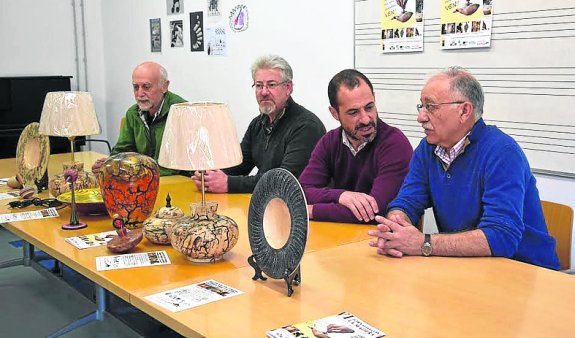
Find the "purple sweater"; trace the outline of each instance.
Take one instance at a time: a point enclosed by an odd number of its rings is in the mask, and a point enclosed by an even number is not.
[[[377,125],[378,130],[376,138],[368,144],[354,157],[348,147],[343,144],[341,127],[332,130],[322,137],[313,151],[308,164],[299,178],[309,205],[313,205],[313,220],[322,221],[352,223],[361,223],[348,208],[338,203],[340,195],[345,191],[363,192],[372,196],[376,199],[380,212],[385,212],[388,204],[397,194],[408,171],[413,151],[411,145],[405,135],[398,129],[388,125],[378,118]]]

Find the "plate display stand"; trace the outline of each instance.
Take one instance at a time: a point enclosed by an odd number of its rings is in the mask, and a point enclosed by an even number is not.
[[[292,286],[301,284],[301,272],[300,263],[304,252],[308,234],[309,221],[307,211],[307,203],[302,189],[298,181],[288,170],[277,168],[265,173],[258,182],[251,197],[248,218],[248,233],[252,255],[248,258],[248,262],[255,272],[253,280],[267,280],[267,277],[284,280],[287,287],[287,295],[291,296],[294,290]]]

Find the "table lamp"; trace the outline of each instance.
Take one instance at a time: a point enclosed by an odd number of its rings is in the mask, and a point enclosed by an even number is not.
[[[192,215],[183,217],[172,229],[170,236],[171,242],[175,249],[183,253],[188,259],[198,262],[206,262],[220,260],[223,254],[228,251],[236,244],[239,232],[236,223],[230,218],[216,214],[218,204],[214,202],[206,202],[204,180],[205,171],[231,167],[242,163],[242,154],[235,128],[230,111],[225,103],[199,102],[197,103],[184,103],[172,105],[166,123],[158,160],[158,164],[165,167],[179,170],[200,171],[201,175],[201,201],[190,204]]]
[[[101,132],[91,95],[86,92],[50,92],[46,95],[40,119],[39,133],[43,135],[53,136],[66,137],[70,140],[71,150],[71,164],[73,168],[75,163],[74,156],[74,139],[79,136],[97,135]],[[68,230],[80,229],[88,226],[84,223],[80,222],[77,215],[74,191],[74,182],[78,175],[67,175],[67,179],[70,183],[71,198],[72,202],[70,206],[71,208],[70,222],[62,226],[63,229]]]

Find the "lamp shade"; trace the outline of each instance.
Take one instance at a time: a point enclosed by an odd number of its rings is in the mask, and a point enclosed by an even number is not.
[[[46,95],[40,120],[39,133],[45,135],[67,137],[84,136],[100,134],[101,130],[98,121],[91,95],[86,92],[79,92],[70,91],[66,92],[50,92]]]
[[[181,170],[209,170],[227,168],[240,164],[242,160],[242,153],[231,114],[226,104],[207,102],[198,103],[183,103],[171,105],[164,132],[158,160],[159,165],[169,168]]]

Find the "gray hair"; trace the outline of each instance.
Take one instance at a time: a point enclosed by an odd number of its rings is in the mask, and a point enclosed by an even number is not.
[[[451,81],[450,86],[450,90],[455,91],[463,96],[472,103],[474,110],[475,120],[479,120],[482,116],[483,112],[484,98],[484,93],[481,85],[475,77],[470,72],[463,68],[458,66],[452,66],[438,73],[437,75],[446,75]]]
[[[168,74],[166,70],[163,66],[159,65],[160,79],[160,85],[162,86],[168,79]]]
[[[282,81],[291,81],[293,77],[293,72],[291,67],[287,61],[283,58],[277,55],[266,55],[260,57],[252,64],[251,69],[252,79],[256,80],[255,79],[255,75],[258,70],[263,69],[277,69],[281,71]]]

